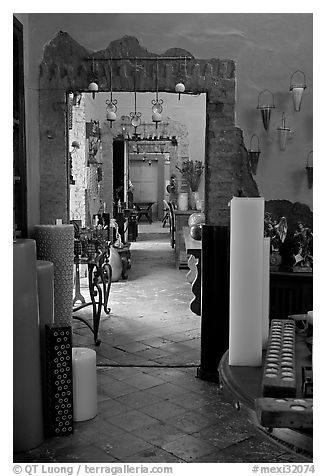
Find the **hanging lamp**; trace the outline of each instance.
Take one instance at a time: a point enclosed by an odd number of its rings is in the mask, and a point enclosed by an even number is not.
[[[308,188],[311,189],[313,184],[313,151],[310,151],[307,157],[306,168],[307,178]]]
[[[136,88],[136,82],[137,62],[137,58],[135,58],[135,62],[134,79],[134,112],[130,112],[131,123],[134,128],[134,133],[136,136],[136,132],[137,128],[141,123],[141,112],[137,112],[137,107]]]
[[[261,152],[259,148],[259,140],[258,135],[254,134],[251,136],[250,143],[250,147],[248,151],[249,161],[251,169],[254,175],[256,175],[258,162],[259,158]],[[252,146],[252,142],[255,137],[257,141],[257,147],[254,149]]]
[[[290,128],[286,126],[286,124],[285,115],[283,111],[282,116],[282,125],[278,128],[277,129],[279,132],[279,138],[280,150],[285,150],[286,148],[287,139],[288,135],[288,132],[290,132]]]
[[[175,90],[178,94],[178,98],[180,101],[181,94],[185,92],[185,84],[183,83],[181,77],[179,81],[176,85],[175,88]],[[184,63],[185,61],[184,65],[185,79],[186,77],[186,58],[185,56]],[[181,56],[180,58],[180,71],[181,69]]]
[[[94,67],[94,58],[93,56],[92,67],[92,79],[88,86],[88,90],[92,92],[92,97],[94,101],[95,98],[95,93],[98,92],[99,86],[98,88],[97,80],[95,76]]]
[[[112,128],[112,123],[117,120],[116,119],[117,103],[117,99],[113,99],[112,96],[112,57],[110,60],[110,101],[106,99],[106,118],[110,123],[110,128]]]
[[[153,105],[152,110],[153,114],[152,115],[152,120],[155,124],[157,130],[158,124],[158,123],[162,121],[162,116],[161,114],[163,110],[162,103],[163,105],[163,100],[158,98],[158,59],[156,59],[156,99],[151,101]]]
[[[273,94],[270,90],[266,89],[262,91],[261,91],[258,96],[258,102],[257,109],[261,110],[262,119],[265,130],[267,130],[269,126],[271,114],[271,110],[275,107],[274,102],[274,98]],[[260,104],[260,96],[267,92],[272,96],[272,103]]]
[[[294,109],[296,111],[300,111],[303,92],[306,87],[306,80],[305,75],[302,71],[298,70],[291,75],[290,80],[290,87],[289,89],[292,93]],[[293,77],[298,74],[298,73],[302,75],[302,81],[294,81]]]

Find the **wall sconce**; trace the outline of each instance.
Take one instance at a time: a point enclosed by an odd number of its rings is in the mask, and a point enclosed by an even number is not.
[[[73,106],[80,106],[81,101],[82,97],[82,94],[79,92],[77,91],[73,93]]]
[[[71,146],[73,149],[71,153],[75,152],[76,150],[80,148],[80,143],[77,141],[73,141],[71,145]]]
[[[295,111],[300,111],[301,104],[303,92],[306,87],[306,80],[305,75],[302,71],[298,70],[291,75],[290,82],[290,87],[289,89],[292,93],[294,108]],[[294,82],[293,77],[295,74],[300,73],[303,77],[303,81],[301,82]]]
[[[258,162],[260,154],[259,143],[259,139],[257,135],[255,134],[253,134],[250,140],[250,148],[248,151],[249,161],[251,169],[254,175],[256,175]],[[253,149],[252,146],[252,141],[255,136],[257,140],[257,145],[256,149]]]
[[[279,141],[281,151],[286,149],[286,144],[287,140],[288,132],[290,132],[290,128],[286,126],[285,119],[285,115],[283,111],[282,116],[282,126],[276,129],[279,131]]]
[[[307,175],[308,188],[311,189],[313,184],[313,151],[310,151],[307,157],[306,169]]]
[[[266,89],[262,91],[261,91],[258,96],[258,103],[257,107],[261,112],[263,123],[265,130],[267,130],[269,126],[271,114],[271,110],[275,107],[274,102],[274,98],[273,94],[270,90]],[[260,96],[267,91],[272,97],[272,103],[262,104],[260,104],[259,99],[260,101]]]

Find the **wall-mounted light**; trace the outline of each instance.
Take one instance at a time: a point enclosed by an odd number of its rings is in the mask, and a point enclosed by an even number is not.
[[[306,80],[305,75],[302,71],[298,70],[291,75],[290,82],[290,87],[289,89],[292,93],[294,109],[296,111],[300,111],[301,104],[303,92],[306,87]],[[301,81],[294,80],[294,76],[298,76],[298,72],[301,76]]]
[[[307,157],[306,167],[307,177],[308,188],[311,189],[313,184],[313,151],[310,151]]]
[[[261,91],[258,96],[258,102],[257,109],[261,110],[262,119],[265,130],[267,130],[269,126],[271,114],[271,110],[275,107],[274,102],[274,98],[273,94],[270,90],[266,89],[262,91]],[[260,104],[260,96],[264,94],[268,93],[272,96],[272,101],[270,102],[268,101],[262,104]]]
[[[250,140],[250,144],[248,152],[250,166],[252,171],[254,175],[256,175],[258,162],[259,158],[261,152],[259,148],[259,139],[257,135],[253,134]],[[255,148],[252,147],[252,142],[255,137],[257,143]]]
[[[73,149],[71,152],[73,153],[74,152],[78,149],[80,148],[80,143],[77,141],[73,141],[71,145],[71,146]]]
[[[73,106],[78,106],[76,107],[80,106],[80,105],[82,98],[82,94],[78,91],[77,91],[73,93]]]
[[[286,149],[287,138],[288,136],[288,132],[290,132],[290,128],[286,126],[286,124],[285,115],[283,111],[282,116],[282,125],[278,128],[277,129],[279,133],[279,141],[281,151]]]

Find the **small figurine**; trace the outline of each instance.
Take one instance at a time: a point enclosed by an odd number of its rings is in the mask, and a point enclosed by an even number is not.
[[[294,233],[293,238],[295,249],[293,257],[294,257],[295,262],[293,266],[293,271],[300,272],[312,272],[313,256],[313,234],[311,228],[306,227],[301,221],[297,223],[297,228]]]

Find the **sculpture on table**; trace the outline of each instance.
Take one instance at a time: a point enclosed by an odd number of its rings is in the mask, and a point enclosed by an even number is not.
[[[313,234],[311,229],[305,226],[302,222],[298,222],[297,227],[293,235],[294,249],[294,253],[293,255],[294,259],[293,272],[311,272],[313,264]]]
[[[270,238],[271,245],[270,254],[270,269],[274,271],[278,270],[282,262],[281,248],[287,236],[288,226],[286,217],[281,217],[280,221],[273,220],[271,213],[266,212],[264,222],[264,236]]]

